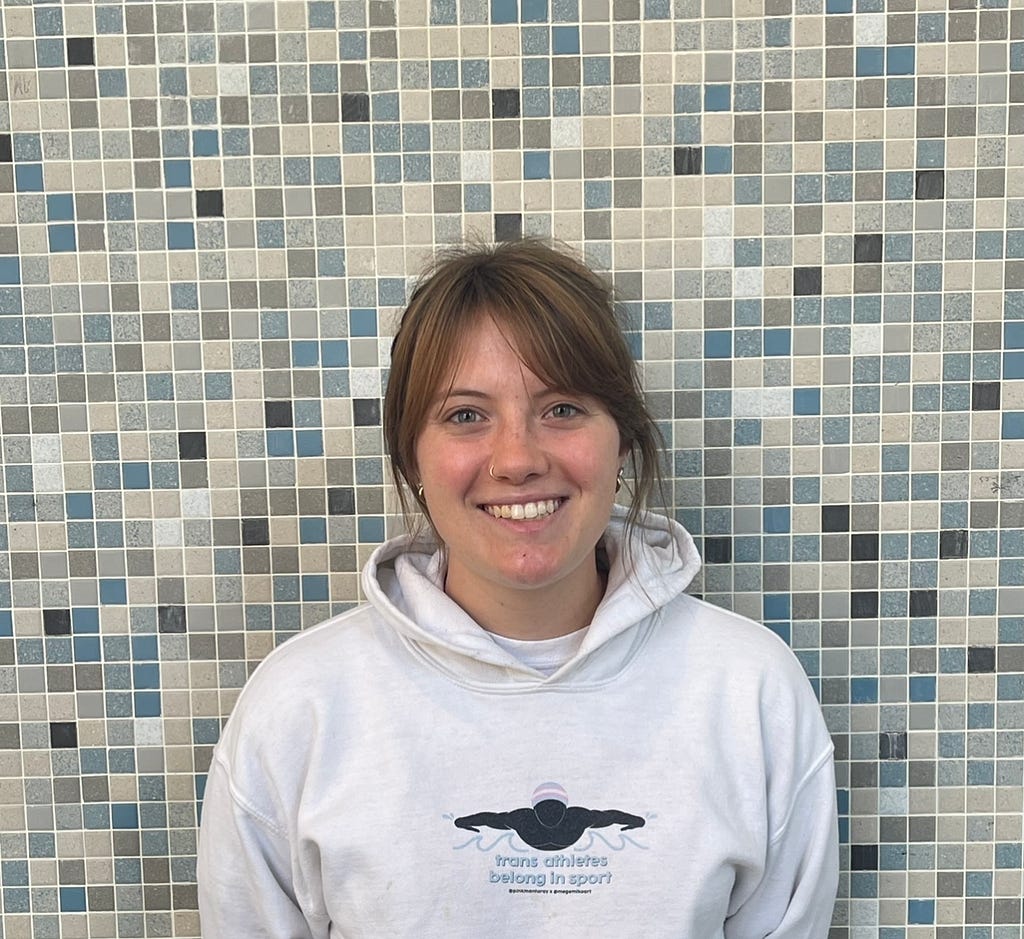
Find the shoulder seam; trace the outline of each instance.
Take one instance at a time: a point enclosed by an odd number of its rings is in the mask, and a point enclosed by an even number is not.
[[[232,800],[243,812],[279,838],[287,840],[287,833],[282,829],[264,813],[258,810],[240,791],[235,784],[229,764],[219,753],[214,753],[214,760],[225,774],[228,792]]]
[[[796,806],[799,800],[799,795],[807,785],[829,762],[833,754],[834,746],[830,741],[828,746],[811,765],[795,788],[785,817],[776,830],[769,838],[769,845],[773,844],[781,838],[789,824]]]

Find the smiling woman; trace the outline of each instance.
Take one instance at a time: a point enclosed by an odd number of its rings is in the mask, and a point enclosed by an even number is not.
[[[474,354],[478,328],[489,322],[522,366],[549,389],[585,395],[597,401],[618,426],[621,447],[633,463],[634,497],[629,516],[634,520],[659,481],[658,460],[661,438],[644,402],[636,367],[615,316],[612,293],[604,280],[568,253],[557,251],[542,241],[504,242],[492,248],[464,249],[440,254],[433,271],[414,292],[393,343],[390,374],[384,409],[385,436],[404,509],[409,510],[404,483],[418,493],[415,468],[418,439],[440,394],[453,389],[458,364]],[[418,504],[429,516],[429,508],[421,497]]]
[[[628,521],[632,523],[657,482],[660,435],[644,403],[636,368],[615,317],[611,292],[601,278],[570,255],[539,241],[529,240],[443,254],[410,301],[394,344],[384,420],[395,480],[402,495],[411,489],[447,554],[446,593],[490,632],[515,639],[548,639],[586,627],[604,592],[603,571],[594,562],[594,550],[609,520],[626,461],[631,460],[635,494]],[[496,520],[480,518],[480,509]]]
[[[200,903],[206,937],[549,936],[680,936],[719,939],[814,939],[827,933],[837,880],[837,831],[831,743],[809,684],[790,650],[769,630],[684,593],[700,566],[693,541],[678,524],[643,507],[658,483],[658,436],[605,282],[565,251],[529,240],[445,254],[413,294],[394,341],[383,417],[394,476],[413,531],[377,549],[362,575],[366,604],[297,637],[259,666],[217,746],[204,804],[200,859]],[[614,504],[625,474],[634,479],[629,507]],[[415,525],[414,506],[429,524]]]

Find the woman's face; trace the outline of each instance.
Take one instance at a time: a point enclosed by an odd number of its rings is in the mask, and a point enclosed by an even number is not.
[[[483,316],[468,337],[450,384],[442,386],[416,444],[418,476],[434,527],[448,549],[447,592],[470,611],[510,598],[509,591],[550,591],[565,603],[596,585],[594,549],[609,519],[623,455],[617,424],[600,402],[583,395],[555,391],[529,370],[489,317]]]

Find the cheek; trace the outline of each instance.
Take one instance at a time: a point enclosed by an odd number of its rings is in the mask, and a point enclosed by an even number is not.
[[[465,448],[451,446],[442,438],[425,432],[418,443],[415,452],[420,479],[426,487],[442,488],[446,491],[455,490],[468,485],[476,477],[475,464],[469,453],[465,452]]]

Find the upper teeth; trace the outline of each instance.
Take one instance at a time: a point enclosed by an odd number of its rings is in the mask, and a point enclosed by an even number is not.
[[[519,520],[537,518],[552,514],[560,504],[562,500],[544,500],[522,504],[488,505],[483,508],[494,517]]]

